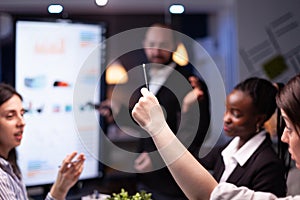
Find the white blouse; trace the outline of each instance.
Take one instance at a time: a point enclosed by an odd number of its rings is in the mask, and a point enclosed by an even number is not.
[[[259,133],[246,142],[242,147],[238,149],[240,138],[236,136],[222,152],[221,154],[225,165],[225,169],[221,178],[219,182],[226,182],[226,181],[238,164],[241,166],[243,166],[264,141],[266,137],[266,131],[264,130]]]
[[[158,69],[156,68],[150,68],[149,73],[150,79],[149,86],[149,90],[155,95],[156,95],[158,91],[165,82],[169,76],[173,71],[176,65],[177,64],[173,62],[168,65]]]

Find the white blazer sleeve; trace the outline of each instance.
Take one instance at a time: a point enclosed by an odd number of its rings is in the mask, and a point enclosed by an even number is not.
[[[300,200],[300,196],[293,196],[295,197],[290,196],[282,198],[278,198],[274,195],[270,193],[264,192],[256,192],[245,187],[238,187],[234,185],[229,183],[223,182],[218,185],[213,191],[211,195],[210,200],[239,200],[243,199],[248,200]]]

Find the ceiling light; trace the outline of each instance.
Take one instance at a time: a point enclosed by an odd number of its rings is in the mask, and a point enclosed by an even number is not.
[[[57,14],[62,12],[63,10],[63,6],[58,4],[51,4],[53,5],[49,5],[48,8],[48,12],[50,13]]]
[[[174,4],[169,7],[169,12],[173,14],[182,14],[184,11],[184,6],[180,4]]]
[[[95,3],[99,6],[105,6],[108,2],[108,0],[95,0]]]

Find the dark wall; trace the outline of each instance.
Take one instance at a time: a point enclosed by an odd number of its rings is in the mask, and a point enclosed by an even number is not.
[[[107,24],[107,33],[109,37],[120,32],[134,28],[145,27],[152,25],[153,23],[160,22],[162,23],[165,22],[165,15],[114,15],[92,16],[86,15],[74,16],[70,15],[69,18],[74,20],[83,21],[81,20],[92,22],[97,22],[101,21]],[[207,36],[207,22],[208,14],[194,14],[192,15],[171,15],[171,26],[176,30],[188,35],[193,38],[199,38]]]
[[[1,82],[10,83],[8,84],[14,85],[15,83],[15,77],[14,79],[15,73],[15,58],[14,53],[15,55],[15,49],[13,41],[12,43],[8,43],[2,46],[0,53],[1,53],[1,61]]]

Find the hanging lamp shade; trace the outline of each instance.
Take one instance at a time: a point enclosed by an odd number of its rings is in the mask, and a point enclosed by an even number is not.
[[[107,67],[106,72],[106,74],[105,79],[107,84],[112,84],[110,85],[119,84],[123,84],[127,82],[128,81],[128,77],[127,72],[123,65],[122,64],[118,62],[115,62],[113,63]]]
[[[176,50],[173,54],[173,61],[177,63],[178,65],[183,66],[187,65],[189,63],[189,59],[187,51],[183,43],[179,43]]]

